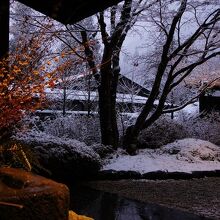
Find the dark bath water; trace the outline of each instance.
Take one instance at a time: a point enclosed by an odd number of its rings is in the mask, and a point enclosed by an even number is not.
[[[93,218],[96,220],[207,220],[208,218],[201,217],[190,213],[184,212],[177,210],[164,207],[159,205],[153,204],[149,204],[137,201],[124,198],[118,195],[90,189],[85,187],[74,187],[71,191],[71,206],[70,208],[79,214],[82,214]]]

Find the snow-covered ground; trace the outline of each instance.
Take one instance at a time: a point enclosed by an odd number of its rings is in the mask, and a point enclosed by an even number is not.
[[[178,113],[181,114],[181,113],[187,115],[185,116],[190,117],[195,116],[199,114],[199,102],[196,102],[188,105],[184,108],[175,114],[179,115],[178,114]]]
[[[220,147],[217,146],[209,142],[196,139],[183,139],[164,146],[159,149],[155,150],[147,149],[139,151],[138,155],[132,156],[121,154],[116,155],[111,159],[103,166],[103,170],[128,171],[134,171],[142,173],[140,174],[156,171],[179,172],[185,172],[190,173],[193,171],[203,171],[220,170]]]
[[[180,121],[182,117],[185,117],[186,119],[188,118],[195,117],[199,115],[199,102],[195,102],[190,104],[189,104],[185,107],[182,109],[178,111],[174,112],[174,119],[179,120],[180,118]]]

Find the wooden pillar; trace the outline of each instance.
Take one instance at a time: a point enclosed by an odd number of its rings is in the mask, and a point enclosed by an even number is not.
[[[11,0],[0,0],[0,59],[8,54],[9,48],[9,11],[10,5],[9,1]]]

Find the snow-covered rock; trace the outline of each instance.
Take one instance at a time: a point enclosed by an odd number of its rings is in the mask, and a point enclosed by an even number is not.
[[[113,147],[111,146],[106,146],[102,144],[93,144],[92,146],[91,144],[92,149],[102,158],[104,158],[113,153],[114,151]]]
[[[186,139],[178,140],[172,143],[166,145],[161,148],[160,151],[162,153],[174,155],[176,155],[177,159],[191,162],[202,161],[220,161],[220,147],[217,146],[207,141],[202,140],[198,139],[188,138]]]
[[[98,171],[101,167],[101,162],[100,157],[93,149],[82,142],[76,141],[78,140],[60,138],[40,132],[30,132],[20,136],[16,138],[30,146],[36,153],[39,160],[40,164],[51,172],[53,176],[60,178],[60,177],[70,179],[74,177],[86,177]]]

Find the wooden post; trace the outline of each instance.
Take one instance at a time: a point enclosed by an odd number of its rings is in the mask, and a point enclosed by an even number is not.
[[[6,56],[7,56],[9,49],[9,16],[10,0],[0,0],[0,59]]]
[[[64,86],[63,91],[63,116],[67,115],[66,114],[66,86]]]

